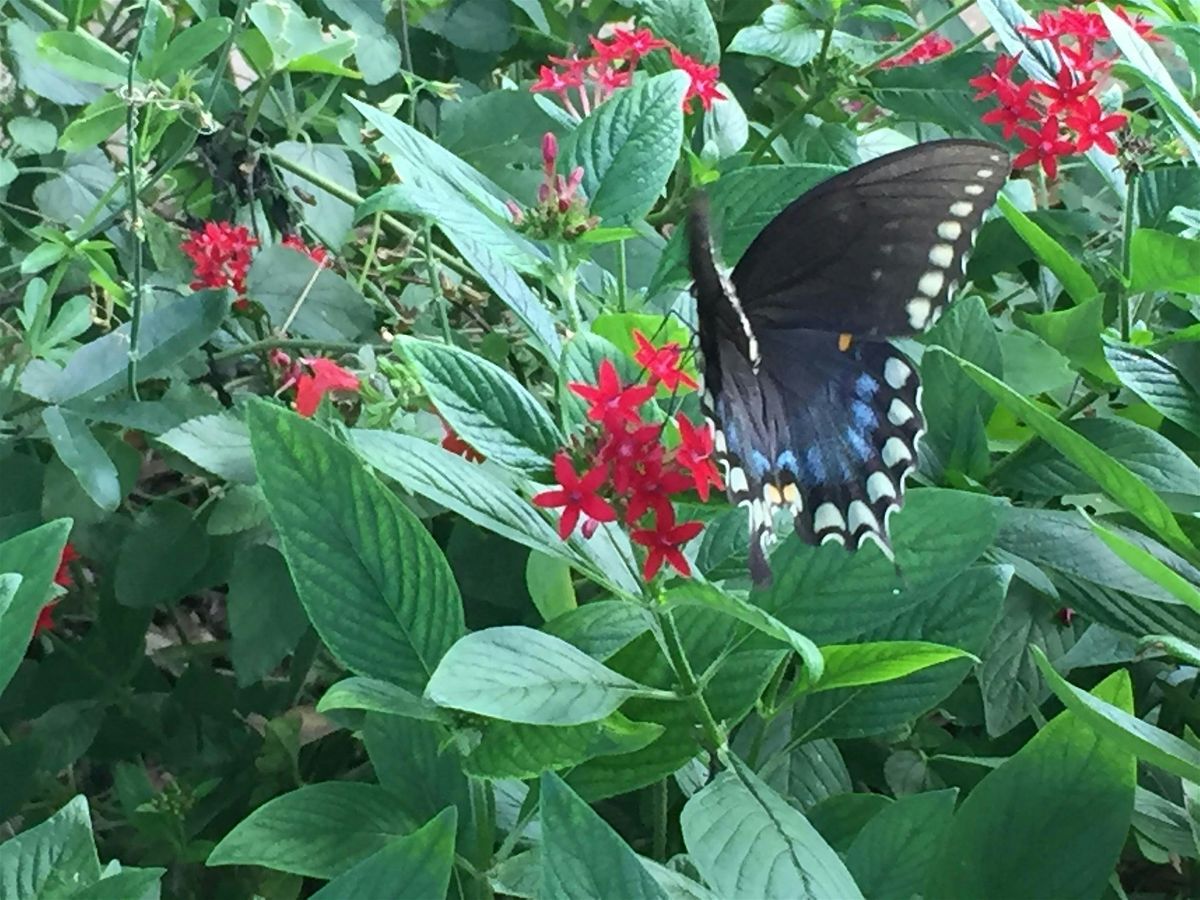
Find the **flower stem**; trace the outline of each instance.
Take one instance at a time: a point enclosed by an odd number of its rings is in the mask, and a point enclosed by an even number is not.
[[[617,297],[618,311],[622,313],[627,312],[627,254],[626,241],[623,239],[618,242],[617,251]]]
[[[703,695],[702,689],[686,656],[673,616],[669,610],[656,606],[654,611],[659,624],[667,657],[677,680],[682,689],[680,693],[691,703],[702,727],[711,752],[715,753],[726,745],[727,739],[723,730],[714,717]]]
[[[1119,297],[1120,334],[1122,341],[1129,342],[1131,329],[1131,300],[1128,289],[1132,268],[1132,237],[1138,225],[1138,191],[1139,183],[1137,170],[1133,170],[1128,173],[1123,224],[1122,258],[1121,273],[1123,283]]]
[[[142,230],[139,207],[139,188],[137,175],[140,164],[140,150],[137,126],[137,105],[134,93],[136,66],[148,9],[143,7],[136,35],[134,39],[127,68],[126,93],[126,165],[128,198],[129,230],[133,245],[132,285],[133,289],[127,375],[130,394],[134,401],[140,400],[137,385],[137,372],[139,357],[139,344],[143,307],[143,263]]]
[[[563,305],[567,315],[568,324],[573,334],[582,330],[582,319],[576,295],[577,275],[575,268],[570,264],[567,250],[563,244],[558,243],[555,250],[558,273],[558,279]]]
[[[449,320],[448,299],[444,296],[441,286],[441,281],[436,258],[433,253],[432,224],[430,220],[426,220],[424,227],[424,247],[428,273],[429,285],[438,308],[441,329],[444,342],[448,345],[453,345],[452,335]]]
[[[993,467],[989,477],[989,483],[995,484],[998,476],[1024,457],[1029,451],[1040,439],[1037,435],[1033,435],[1023,443],[1001,460]],[[1097,400],[1100,395],[1094,391],[1088,390],[1058,413],[1056,418],[1061,422],[1066,423]]]

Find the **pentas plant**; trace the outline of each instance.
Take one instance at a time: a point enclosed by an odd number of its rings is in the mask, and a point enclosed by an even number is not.
[[[588,38],[595,54],[589,56],[549,57],[550,65],[540,66],[538,79],[530,86],[530,91],[556,94],[569,114],[580,120],[617,90],[630,85],[638,63],[651,52],[667,50],[673,67],[688,74],[690,81],[683,103],[684,110],[691,113],[694,100],[698,99],[705,110],[710,110],[713,100],[726,98],[718,89],[719,66],[706,64],[684,53],[646,28],[636,29],[621,26],[614,29],[608,41],[594,36]]]
[[[952,42],[935,32],[931,32],[922,38],[904,53],[881,62],[879,68],[884,69],[909,66],[928,62],[950,53],[954,48]]]
[[[589,426],[581,438],[555,456],[553,468],[558,487],[538,494],[532,500],[538,507],[562,509],[557,531],[565,541],[582,521],[583,537],[590,538],[600,523],[620,521],[631,528],[630,538],[647,550],[642,574],[648,583],[666,563],[686,577],[692,574],[681,547],[699,534],[703,526],[699,521],[678,522],[673,498],[693,489],[705,501],[712,489],[724,486],[714,460],[713,434],[708,426],[697,426],[678,412],[673,421],[680,442],[669,450],[662,441],[667,424],[649,420],[646,412],[660,385],[672,391],[696,388],[696,381],[682,369],[682,349],[674,342],[658,347],[638,331],[633,334],[638,348],[635,358],[644,367],[639,382],[624,384],[611,360],[601,361],[594,384],[571,382],[568,388],[587,403]]]
[[[557,139],[553,133],[548,132],[543,135],[541,146],[543,180],[538,189],[536,207],[525,209],[510,199],[506,203],[518,230],[540,240],[573,240],[599,224],[598,218],[590,214],[586,200],[580,188],[584,175],[584,168],[576,166],[567,176],[557,173],[559,149]]]
[[[358,392],[360,384],[356,375],[330,359],[322,357],[301,358],[294,360],[282,350],[276,349],[270,352],[269,360],[280,372],[277,396],[291,389],[295,390],[294,409],[303,417],[311,417],[316,411],[323,397],[330,392]]]
[[[1095,148],[1114,156],[1118,150],[1113,134],[1126,124],[1125,114],[1104,111],[1098,96],[1116,57],[1102,54],[1099,45],[1111,37],[1101,15],[1071,7],[1040,13],[1036,26],[1023,26],[1018,29],[1030,38],[1050,43],[1060,64],[1053,83],[1036,79],[1016,80],[1018,57],[1000,55],[992,68],[969,82],[977,89],[976,101],[991,99],[998,105],[981,117],[984,123],[1000,125],[1006,140],[1015,136],[1026,146],[1013,161],[1017,169],[1039,164],[1048,177],[1056,178],[1060,158]],[[1144,21],[1132,20],[1120,6],[1115,11],[1148,41],[1161,40]]]
[[[243,312],[250,307],[246,294],[246,277],[253,258],[253,251],[261,245],[245,226],[236,226],[226,221],[206,222],[201,228],[191,231],[188,238],[180,244],[180,249],[193,261],[193,279],[189,286],[194,290],[209,288],[230,288],[236,293],[235,308]],[[321,246],[310,247],[297,235],[287,235],[280,241],[283,245],[309,256],[320,266],[328,264],[327,251]]]

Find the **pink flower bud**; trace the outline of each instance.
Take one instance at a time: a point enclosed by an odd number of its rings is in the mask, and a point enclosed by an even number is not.
[[[292,363],[290,356],[281,349],[275,348],[268,353],[268,359],[271,364],[282,369],[290,367]]]
[[[542,158],[544,169],[547,174],[552,174],[555,168],[558,152],[558,145],[557,140],[554,134],[550,132],[546,132],[543,136],[541,146]]]
[[[542,183],[538,189],[538,200],[539,204],[544,204],[549,200],[551,193],[551,186],[547,183]]]
[[[586,516],[581,527],[582,534],[585,539],[590,539],[596,532],[600,523],[596,520]]]
[[[584,175],[584,168],[578,165],[570,174],[568,180],[568,184],[572,192],[579,187],[582,182]]]
[[[521,224],[524,217],[523,211],[517,203],[511,199],[506,199],[505,204],[515,224]]]

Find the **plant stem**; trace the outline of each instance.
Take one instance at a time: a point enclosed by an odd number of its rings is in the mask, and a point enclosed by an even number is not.
[[[618,311],[623,313],[627,311],[627,252],[625,239],[621,239],[618,243],[617,252],[617,297]]]
[[[667,861],[668,790],[669,786],[667,778],[663,778],[651,786],[653,807],[653,837],[652,858],[660,862]]]
[[[137,371],[139,359],[139,342],[143,308],[143,277],[142,231],[139,206],[139,190],[137,174],[140,163],[140,150],[137,126],[137,108],[134,93],[135,71],[148,9],[143,8],[127,67],[126,92],[126,161],[129,225],[129,231],[133,244],[133,260],[132,283],[133,291],[127,375],[130,394],[135,402],[140,400],[137,384]]]
[[[976,0],[963,0],[948,11],[928,25],[913,34],[904,40],[889,47],[887,52],[859,69],[854,74],[858,77],[863,77],[876,69],[883,63],[906,52],[945,23],[958,16],[963,12],[975,5]]]
[[[271,82],[275,74],[274,70],[269,70],[261,76],[261,80],[250,109],[245,120],[244,128],[248,136],[252,135],[266,97],[269,92]]]
[[[665,649],[672,669],[681,688],[681,695],[691,703],[699,719],[709,745],[710,752],[715,752],[726,745],[726,735],[713,716],[685,653],[678,631],[671,612],[657,606],[654,610],[659,623]]]
[[[448,301],[442,290],[440,273],[437,264],[437,260],[433,253],[432,222],[427,219],[424,225],[424,247],[428,273],[429,285],[438,308],[440,325],[444,342],[448,345],[452,345],[453,341],[449,318]]]
[[[1122,236],[1122,256],[1121,273],[1123,282],[1119,299],[1120,332],[1121,340],[1127,343],[1130,339],[1131,327],[1131,300],[1128,290],[1132,268],[1132,238],[1138,224],[1138,213],[1137,209],[1139,183],[1137,170],[1133,170],[1128,173]]]
[[[555,250],[558,273],[558,280],[564,308],[567,315],[569,327],[573,333],[578,333],[582,328],[582,319],[576,296],[577,274],[574,268],[570,264],[565,246],[561,244],[556,244]]]
[[[823,33],[821,46],[813,68],[817,71],[817,80],[812,92],[802,105],[781,118],[762,140],[750,157],[750,164],[754,164],[769,150],[772,143],[794,122],[801,119],[824,99],[828,99],[825,90],[827,80],[826,63],[837,18],[834,14],[827,23]]]
[[[1041,439],[1037,435],[1033,435],[994,466],[989,477],[989,482],[994,484],[997,477],[1025,456],[1034,445]],[[1076,415],[1098,399],[1100,395],[1094,391],[1088,390],[1058,413],[1056,418],[1063,423],[1069,422]]]

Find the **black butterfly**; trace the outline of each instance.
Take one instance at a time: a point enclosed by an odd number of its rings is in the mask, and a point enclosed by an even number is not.
[[[811,544],[834,541],[854,551],[869,537],[890,557],[889,517],[903,502],[905,479],[916,466],[916,444],[924,429],[917,368],[885,339],[925,331],[938,319],[963,269],[975,232],[1010,171],[1008,153],[993,144],[967,139],[926,143],[873,160],[829,179],[791,203],[756,237],[729,276],[719,268],[710,237],[706,203],[700,197],[690,215],[690,257],[704,366],[706,413],[715,420],[716,448],[731,502],[749,507],[751,576],[760,587],[772,582],[765,545],[773,539],[774,508],[787,507],[801,538]]]

